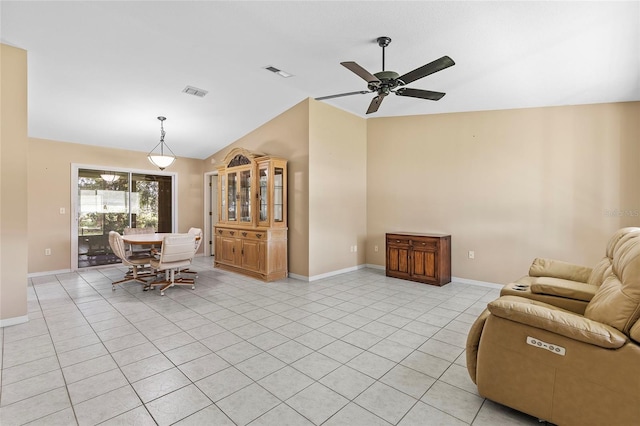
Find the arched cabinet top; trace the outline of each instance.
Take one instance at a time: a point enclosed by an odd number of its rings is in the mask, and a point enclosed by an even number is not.
[[[244,148],[234,148],[226,155],[224,159],[224,163],[225,167],[234,167],[238,166],[251,164],[256,159],[265,155],[263,154],[255,153],[248,150]]]

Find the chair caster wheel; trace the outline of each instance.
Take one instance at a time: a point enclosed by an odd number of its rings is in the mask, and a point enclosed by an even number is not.
[[[116,291],[116,287],[114,286],[112,286],[112,291],[116,292],[114,291]]]
[[[192,286],[192,290],[195,290],[195,286]]]
[[[161,296],[164,296],[164,292],[161,292]]]

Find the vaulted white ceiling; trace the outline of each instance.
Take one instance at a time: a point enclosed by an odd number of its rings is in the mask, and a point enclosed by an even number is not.
[[[408,87],[447,92],[439,102],[390,95],[374,117],[629,101],[640,101],[640,1],[560,2],[474,1],[470,2],[332,1],[303,2],[179,1],[74,1],[16,2],[3,0],[0,4],[1,42],[28,50],[29,136],[34,137],[144,151],[148,151],[159,141],[159,115],[165,115],[166,142],[177,155],[203,159],[306,98],[367,89],[366,82],[339,64],[344,61],[354,61],[372,73],[381,71],[381,50],[375,41],[380,35],[393,38],[386,52],[386,68],[402,74],[447,54],[457,65],[411,83]],[[335,98],[325,102],[363,117],[373,94]],[[182,93],[187,84],[210,91],[203,99]],[[294,75],[285,79],[264,69],[270,65]]]

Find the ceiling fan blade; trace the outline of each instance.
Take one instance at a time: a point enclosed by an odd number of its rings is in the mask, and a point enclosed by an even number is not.
[[[371,93],[371,91],[367,91],[363,90],[361,91],[357,91],[339,94],[332,95],[320,97],[315,98],[315,100],[322,100],[329,99],[346,96],[349,96],[357,94],[364,94]]]
[[[404,84],[408,84],[414,81],[427,76],[436,72],[440,71],[449,67],[455,65],[455,63],[451,58],[447,56],[442,57],[405,74],[399,77],[398,80],[401,80]]]
[[[377,111],[383,100],[386,95],[379,95],[375,97],[374,97],[371,102],[366,113],[367,114],[373,113]]]
[[[436,101],[442,98],[446,93],[425,90],[419,89],[406,88],[402,87],[395,91],[396,95],[412,97],[430,100]]]
[[[363,68],[355,62],[351,61],[346,62],[341,62],[341,66],[342,65],[359,76],[363,79],[369,83],[380,82],[380,80],[376,77]]]

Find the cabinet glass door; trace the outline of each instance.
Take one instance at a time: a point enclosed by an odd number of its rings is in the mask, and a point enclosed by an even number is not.
[[[266,165],[260,167],[259,172],[259,222],[268,222],[269,218],[268,213],[268,204],[269,200],[268,195],[268,188],[267,184],[268,178],[268,173]]]
[[[226,184],[226,175],[221,173],[219,177],[220,181],[220,205],[221,203],[220,210],[220,221],[228,221],[228,214],[226,192],[227,191]]]
[[[251,214],[251,170],[240,171],[240,221],[246,223],[252,221]]]
[[[228,187],[227,196],[228,204],[227,208],[228,214],[228,221],[237,221],[236,199],[238,195],[237,177],[237,173],[233,172],[234,173],[228,173],[227,178],[227,189]]]
[[[284,171],[283,168],[275,167],[273,179],[274,179],[274,222],[284,222],[284,183],[283,179],[284,175]]]

